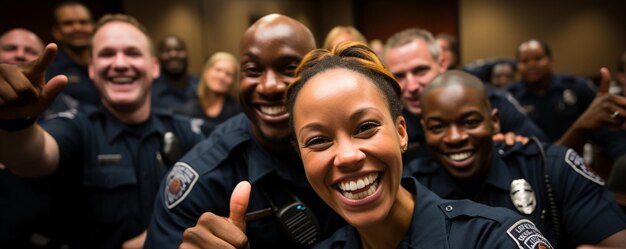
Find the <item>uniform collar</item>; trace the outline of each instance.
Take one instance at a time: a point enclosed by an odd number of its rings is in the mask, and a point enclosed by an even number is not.
[[[510,166],[505,163],[500,154],[494,146],[491,162],[490,168],[487,173],[484,180],[487,184],[495,187],[505,191],[509,191],[513,176]]]
[[[91,114],[101,114],[104,118],[104,131],[107,138],[107,142],[110,144],[112,143],[121,136],[123,132],[127,129],[128,125],[121,122],[110,113],[107,109],[102,106],[99,106],[97,111],[96,111]],[[151,112],[149,118],[144,124],[144,129],[143,138],[148,134],[155,133],[162,135],[166,132],[165,125],[157,118],[153,112]]]
[[[446,218],[439,207],[441,200],[438,196],[419,183],[414,177],[404,177],[401,183],[403,187],[416,196],[416,201],[411,220],[411,225],[397,248],[440,248],[444,245],[448,245],[446,222]],[[360,237],[357,230],[352,226],[348,226],[344,231],[331,237],[333,243],[343,241],[345,242],[343,248],[361,248]]]
[[[402,178],[402,186],[415,195],[416,199],[415,207],[413,212],[411,225],[407,233],[398,247],[403,248],[418,248],[418,244],[420,248],[438,248],[444,245],[448,244],[447,239],[445,218],[438,206],[441,202],[440,198],[417,181],[414,177]]]
[[[271,153],[264,149],[256,139],[252,133],[252,128],[248,122],[247,128],[250,133],[251,142],[247,154],[246,152],[250,183],[254,183],[269,175],[270,173],[274,173],[292,184],[300,187],[304,187],[308,186],[308,182],[304,174],[304,168],[301,161],[296,157],[291,158],[291,160],[281,160],[287,156],[274,153]]]
[[[434,159],[430,157],[426,159],[413,160],[410,164],[411,169],[415,170],[416,174],[414,175],[426,175],[430,176],[429,182],[427,183],[432,190],[437,193],[444,198],[448,198],[454,193],[457,188],[457,184],[454,180],[445,169]],[[420,164],[417,166],[412,164]]]

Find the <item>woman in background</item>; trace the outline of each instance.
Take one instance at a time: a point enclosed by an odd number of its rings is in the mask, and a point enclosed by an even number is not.
[[[225,52],[216,52],[209,58],[205,64],[201,79],[196,90],[196,98],[189,101],[179,108],[174,111],[178,113],[203,120],[202,131],[207,136],[215,127],[231,117],[241,112],[241,110],[236,98],[235,83],[239,74],[239,68],[238,63],[234,56]]]
[[[357,29],[352,26],[336,26],[332,29],[331,29],[327,35],[322,48],[324,49],[331,50],[335,46],[341,42],[350,41],[354,41],[359,42],[364,44],[368,44],[365,38]]]

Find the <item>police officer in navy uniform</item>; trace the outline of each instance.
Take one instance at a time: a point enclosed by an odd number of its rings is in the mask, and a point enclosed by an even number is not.
[[[305,247],[309,244],[291,244],[286,232],[275,217],[277,213],[262,215],[273,205],[280,208],[299,199],[304,205],[298,207],[314,211],[320,230],[316,230],[322,239],[344,224],[318,197],[307,182],[302,165],[290,142],[289,117],[283,97],[287,86],[293,79],[294,71],[306,53],[316,48],[313,35],[302,23],[282,15],[272,14],[263,17],[253,24],[244,34],[240,43],[241,78],[240,83],[240,102],[245,114],[235,116],[216,128],[207,139],[199,144],[179,161],[165,178],[157,197],[154,216],[149,228],[146,248],[173,248],[184,242],[180,248],[196,247],[209,248],[219,245],[228,245],[238,248],[245,247],[249,243],[250,247],[267,248],[283,246],[289,248]],[[250,188],[234,188],[241,181],[249,181],[254,187]],[[257,214],[255,218],[244,218],[246,213]],[[307,218],[307,224],[314,222]]]
[[[618,207],[613,197],[604,186],[604,182],[586,167],[581,157],[573,150],[557,145],[542,143],[517,144],[511,147],[494,146],[491,137],[499,129],[498,110],[492,109],[484,97],[485,92],[479,79],[462,72],[448,72],[434,79],[422,95],[424,109],[422,122],[429,148],[434,158],[423,158],[410,163],[405,174],[414,176],[423,184],[443,198],[456,199],[470,199],[487,205],[505,207],[517,211],[535,223],[555,247],[566,248],[582,244],[596,244],[604,246],[622,246],[626,244],[626,216]],[[547,171],[547,177],[543,174]]]
[[[411,28],[396,33],[387,40],[382,58],[389,69],[401,85],[403,102],[405,106],[404,114],[407,124],[409,136],[409,147],[407,153],[404,153],[404,159],[406,163],[413,159],[428,156],[428,152],[419,120],[421,115],[420,100],[420,94],[428,83],[436,76],[446,70],[447,61],[440,55],[441,51],[436,40],[430,32],[421,29]],[[491,104],[501,110],[502,133],[511,132],[519,135],[528,136],[536,136],[543,140],[546,136],[522,111],[515,101],[504,93],[490,87],[488,96]]]
[[[67,81],[66,76],[58,76],[45,83],[43,79],[43,72],[54,56],[57,46],[49,45],[39,60],[20,68],[3,66],[3,84],[12,87],[0,89],[0,116],[9,119],[0,121],[0,160],[15,174],[34,177],[47,175],[53,173],[59,183],[57,204],[67,202],[65,206],[58,206],[64,216],[58,227],[71,228],[68,232],[70,246],[81,248],[118,248],[123,246],[142,247],[145,240],[145,234],[159,183],[168,167],[202,138],[199,129],[194,130],[189,119],[164,113],[150,111],[150,90],[153,80],[159,73],[159,66],[145,30],[134,18],[123,15],[107,15],[101,19],[93,39],[93,48],[90,75],[102,95],[102,106],[84,106],[78,111],[61,112],[40,126],[31,122],[63,88]]]
[[[535,244],[549,247],[549,243],[530,221],[508,209],[497,207],[490,207],[467,200],[456,201],[442,200],[412,177],[402,179],[403,163],[401,154],[406,151],[408,141],[400,97],[400,87],[392,76],[385,68],[376,54],[362,43],[340,43],[331,51],[319,49],[307,54],[297,70],[297,78],[290,86],[287,95],[292,127],[295,140],[309,182],[318,195],[350,225],[337,231],[331,238],[319,244],[315,248],[535,248]]]
[[[551,66],[552,62],[551,50],[546,43],[536,40],[528,40],[519,46],[516,54],[518,70],[521,76],[521,81],[511,84],[507,89],[519,102],[523,108],[527,110],[528,115],[547,135],[548,141],[553,142],[557,141],[574,122],[585,110],[595,97],[595,90],[588,80],[572,75],[565,74],[559,75],[553,74]]]
[[[161,74],[155,81],[152,93],[152,106],[158,108],[171,110],[184,105],[189,100],[195,98],[195,91],[199,82],[199,78],[193,75],[188,74],[188,56],[187,47],[184,41],[179,37],[175,35],[167,35],[159,42],[158,49],[158,55],[161,67]]]
[[[91,13],[85,5],[79,2],[73,1],[67,1],[56,6],[53,12],[55,22],[52,29],[52,33],[55,39],[58,43],[59,49],[52,64],[46,70],[46,79],[48,80],[60,74],[67,76],[69,84],[64,88],[63,92],[80,103],[92,105],[100,105],[100,96],[98,91],[91,80],[88,73],[88,67],[90,55],[91,37],[94,30],[94,25]]]

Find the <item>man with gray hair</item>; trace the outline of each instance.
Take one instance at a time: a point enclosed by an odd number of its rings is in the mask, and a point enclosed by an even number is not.
[[[403,154],[404,163],[419,157],[427,156],[428,152],[426,148],[424,135],[419,121],[421,114],[421,103],[420,94],[433,78],[446,70],[444,60],[441,56],[440,48],[432,34],[427,30],[416,28],[411,28],[396,33],[387,40],[382,58],[390,71],[399,83],[402,91],[401,96],[405,107],[404,114],[407,124],[407,131],[409,135],[409,144],[407,152]],[[492,106],[501,112],[501,133],[511,132],[524,136],[536,136],[541,139],[545,138],[542,131],[522,112],[515,102],[504,93],[488,88],[488,97]]]

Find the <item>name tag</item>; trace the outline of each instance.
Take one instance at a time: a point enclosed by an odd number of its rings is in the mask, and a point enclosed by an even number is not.
[[[122,155],[118,154],[100,154],[102,155],[97,155],[97,159],[99,164],[110,165],[119,164],[122,160]]]

